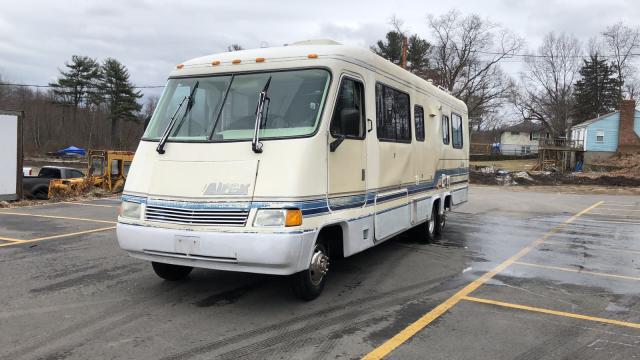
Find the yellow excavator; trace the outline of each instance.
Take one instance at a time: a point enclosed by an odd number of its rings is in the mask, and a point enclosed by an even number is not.
[[[49,198],[62,197],[77,195],[87,192],[91,187],[98,187],[106,191],[113,193],[118,193],[123,190],[129,168],[134,156],[134,152],[126,151],[100,150],[89,150],[87,154],[88,166],[85,178],[59,179],[51,180],[49,186]]]

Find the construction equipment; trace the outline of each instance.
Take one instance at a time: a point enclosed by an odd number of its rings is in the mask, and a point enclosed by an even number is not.
[[[100,187],[106,191],[117,193],[123,190],[129,168],[134,156],[134,152],[126,151],[96,150],[89,150],[88,155],[88,168],[87,177],[94,186]]]
[[[86,177],[82,178],[60,179],[51,180],[49,184],[49,198],[77,195],[87,192],[90,188],[99,187],[106,191],[113,193],[117,193],[123,190],[129,168],[134,156],[134,152],[126,151],[98,150],[89,150],[87,154],[88,165]]]

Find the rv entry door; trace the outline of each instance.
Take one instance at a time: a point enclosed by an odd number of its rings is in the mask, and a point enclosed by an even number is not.
[[[328,202],[331,210],[336,210],[353,207],[364,206],[366,202],[366,146],[365,142],[366,130],[365,117],[364,86],[361,81],[351,77],[343,76],[340,85],[330,125],[328,165]]]

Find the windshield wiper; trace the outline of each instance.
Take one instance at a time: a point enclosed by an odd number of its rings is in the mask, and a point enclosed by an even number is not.
[[[268,113],[268,105],[271,99],[267,96],[267,92],[271,81],[271,75],[267,81],[263,89],[259,94],[259,98],[258,105],[256,111],[256,118],[254,128],[254,133],[252,143],[252,150],[256,153],[261,153],[263,144],[259,140],[259,131],[262,126],[263,113],[265,113],[265,124],[266,122],[266,117]],[[265,105],[266,107],[266,113],[265,110]]]
[[[180,122],[181,124],[184,119],[190,110],[193,103],[193,97],[197,88],[198,88],[199,82],[198,80],[191,91],[189,96],[185,96],[181,101],[179,105],[176,109],[174,113],[171,117],[168,125],[159,141],[156,151],[160,154],[164,154],[165,152],[164,147],[169,136],[172,130],[176,123],[176,117],[183,105],[186,100],[187,102],[187,106],[184,114]]]

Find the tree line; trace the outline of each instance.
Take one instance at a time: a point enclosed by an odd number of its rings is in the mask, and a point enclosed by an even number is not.
[[[57,80],[43,89],[24,86],[0,86],[0,108],[23,110],[25,114],[23,129],[24,149],[27,154],[39,154],[59,149],[71,145],[87,148],[134,149],[143,132],[144,120],[153,110],[156,99],[150,97],[145,107],[138,102],[142,95],[130,81],[130,75],[126,67],[116,59],[108,58],[101,63],[87,56],[73,55],[60,71]],[[0,83],[4,83],[0,75]]]
[[[404,38],[407,44],[406,69],[444,89],[467,103],[471,125],[474,130],[495,129],[515,120],[539,120],[556,136],[565,135],[571,126],[617,109],[622,98],[634,98],[640,91],[640,81],[633,60],[640,56],[640,29],[618,23],[608,26],[584,45],[573,34],[549,32],[544,38],[541,45],[533,51],[527,50],[525,40],[512,31],[475,14],[464,14],[454,10],[441,15],[427,15],[426,22],[428,32],[424,34],[410,33],[399,18],[391,17],[389,33],[370,47],[373,52],[401,66]],[[134,149],[143,132],[144,121],[154,110],[158,97],[148,97],[145,105],[140,104],[141,92],[131,83],[129,70],[116,59],[108,58],[100,62],[90,57],[75,55],[59,71],[58,79],[45,88],[16,86],[5,86],[0,74],[0,108],[24,110],[26,114],[24,126],[25,152],[41,153],[72,145],[88,148]],[[523,64],[518,76],[509,75],[503,68],[508,61]],[[240,44],[231,44],[226,50],[233,51],[244,49]]]
[[[406,69],[447,90],[467,104],[471,124],[474,130],[494,129],[514,120],[540,120],[556,136],[565,135],[570,126],[616,110],[622,98],[634,98],[640,91],[640,81],[631,60],[640,56],[640,28],[632,28],[620,22],[607,27],[584,45],[572,34],[549,32],[535,51],[527,51],[525,41],[510,30],[474,14],[466,15],[454,10],[440,16],[428,15],[426,23],[429,30],[425,37],[405,30],[402,21],[394,17],[390,20],[391,30],[371,47],[372,51],[400,66],[402,58],[403,38],[407,41]],[[509,76],[503,69],[504,62],[522,62],[523,68],[517,76]]]

